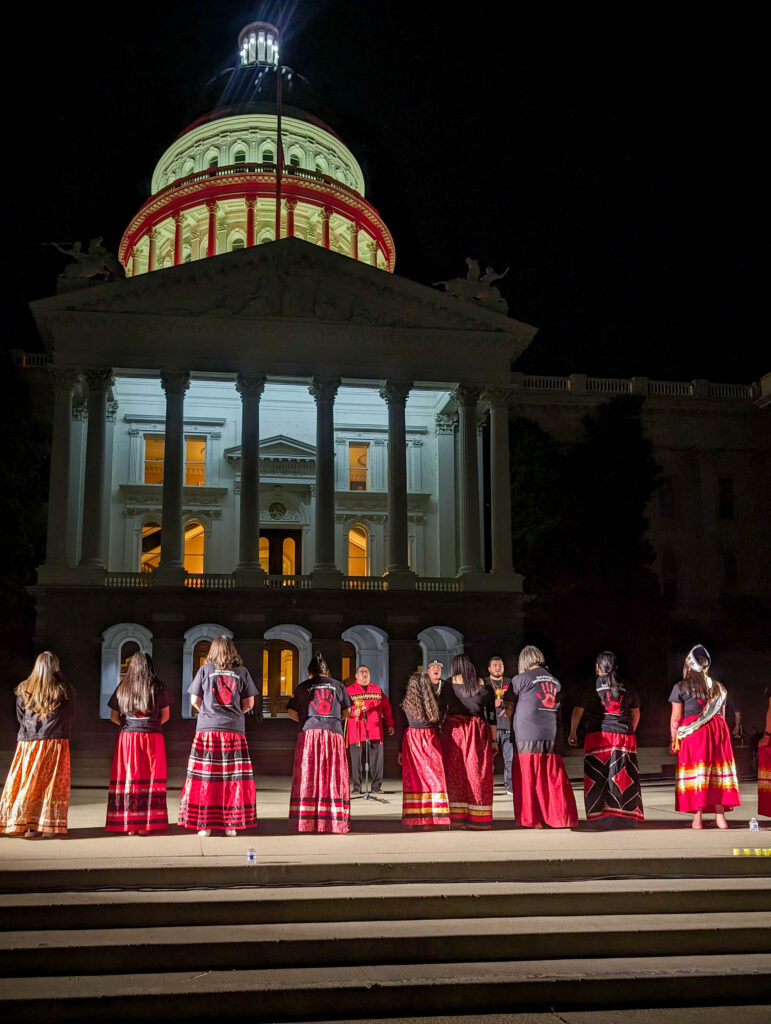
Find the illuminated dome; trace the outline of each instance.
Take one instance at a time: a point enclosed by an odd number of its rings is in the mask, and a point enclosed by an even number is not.
[[[267,22],[251,22],[241,30],[238,40],[239,64],[213,83],[217,96],[163,153],[154,170],[151,186],[152,193],[126,229],[118,252],[128,277],[277,239],[277,193],[280,189],[279,237],[295,236],[388,271],[394,271],[395,249],[391,234],[375,208],[366,200],[364,176],[354,155],[333,131],[309,109],[307,82],[279,62],[279,31]],[[279,109],[281,148],[278,142]]]

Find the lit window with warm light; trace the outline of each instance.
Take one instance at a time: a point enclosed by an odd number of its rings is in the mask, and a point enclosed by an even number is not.
[[[144,483],[149,484],[162,484],[163,480],[164,456],[165,441],[163,437],[155,436],[145,436]]]
[[[184,568],[188,573],[199,575],[204,573],[204,552],[205,536],[203,526],[196,520],[191,520],[185,525],[184,546]]]
[[[369,538],[366,530],[361,526],[356,525],[350,528],[348,532],[348,576],[369,576]]]
[[[205,482],[205,465],[206,443],[205,438],[185,438],[185,486],[203,486]]]
[[[349,445],[349,490],[354,491],[367,491],[368,464],[368,457],[369,445],[360,443],[351,442]]]
[[[147,573],[155,571],[160,563],[161,547],[161,525],[153,520],[142,525],[140,564],[139,569],[141,573]]]

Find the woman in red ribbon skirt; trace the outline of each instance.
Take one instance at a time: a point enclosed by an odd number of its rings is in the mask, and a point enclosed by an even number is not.
[[[403,735],[398,760],[402,767],[403,779],[403,802],[402,825],[406,828],[425,828],[450,826],[450,813],[441,745],[438,731],[439,708],[429,677],[423,673],[414,673],[409,679],[401,706],[407,725]]]
[[[576,803],[561,755],[555,753],[562,685],[546,668],[544,656],[538,648],[527,645],[519,654],[518,670],[504,696],[504,705],[513,709],[513,724],[517,754],[514,759],[512,777],[514,795],[513,799],[516,821],[520,826],[532,828],[572,828],[579,824]]]
[[[577,745],[577,728],[583,716],[586,729],[584,767],[584,796],[587,821],[611,825],[633,824],[644,820],[635,735],[640,716],[640,701],[636,691],[619,680],[616,674],[616,657],[611,651],[604,651],[596,656],[596,680],[579,700],[573,710],[568,741],[571,746]]]
[[[74,709],[74,690],[62,677],[58,659],[52,652],[46,650],[37,657],[31,674],[15,688],[17,717],[19,724],[16,749],[0,800],[0,834],[22,836],[29,839],[66,833],[70,790],[70,768],[69,739]]]
[[[288,705],[288,713],[300,726],[294,758],[290,799],[289,822],[300,832],[317,832],[348,833],[350,826],[350,781],[343,734],[342,721],[350,715],[351,699],[343,683],[332,678],[323,656],[316,652],[308,665],[308,678],[299,684]]]
[[[493,760],[497,751],[495,701],[495,693],[480,680],[472,663],[466,655],[457,655],[452,659],[452,679],[443,684],[439,696],[439,705],[445,713],[441,736],[444,765],[450,811],[451,827],[463,829],[490,829],[492,824],[493,780]]]
[[[727,692],[724,686],[707,675],[711,660],[709,654],[701,644],[691,649],[684,662],[683,679],[673,685],[669,698],[671,705],[670,731],[672,752],[677,754],[675,810],[693,813],[692,829],[703,829],[703,812],[715,814],[717,828],[727,829],[725,811],[741,804],[736,770],[728,727],[724,715]]]
[[[258,690],[230,638],[222,635],[213,641],[205,663],[198,671],[188,691],[192,696],[192,705],[198,712],[195,736],[189,758],[178,818],[180,826],[198,830],[198,836],[209,837],[213,828],[224,830],[226,836],[236,836],[238,832],[255,826],[257,821],[255,787],[251,760],[245,734],[245,714],[253,708]]]
[[[162,726],[169,718],[171,702],[161,681],[155,676],[152,660],[148,654],[137,652],[131,659],[125,676],[108,701],[112,721],[121,727],[113,758],[108,796],[106,830],[131,835],[164,831],[168,826],[166,795],[167,771]]]

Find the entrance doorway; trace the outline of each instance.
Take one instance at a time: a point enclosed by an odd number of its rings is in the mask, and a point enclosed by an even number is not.
[[[270,575],[295,575],[301,573],[301,554],[302,530],[293,530],[268,528],[260,530],[259,547],[259,558],[261,568]]]
[[[297,648],[285,640],[265,640],[262,663],[262,688],[263,716],[273,718],[286,715],[287,705],[299,680],[299,653]]]

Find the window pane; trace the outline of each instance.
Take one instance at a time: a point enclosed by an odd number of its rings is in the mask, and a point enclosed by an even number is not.
[[[362,527],[356,526],[350,529],[348,535],[348,576],[368,576],[368,537],[366,532]]]
[[[367,487],[368,444],[355,444],[351,443],[349,446],[349,489],[352,491],[365,491]]]
[[[267,697],[269,693],[269,655],[267,649],[263,649],[262,668],[262,693],[263,697]]]
[[[186,438],[185,443],[186,456],[185,481],[186,486],[202,486],[205,482],[205,458],[206,440],[199,438]]]
[[[269,573],[269,557],[270,553],[269,546],[269,541],[267,537],[260,537],[259,542],[259,558],[260,566],[265,573]]]
[[[151,437],[145,437],[145,451],[144,482],[148,484],[159,484],[163,482],[163,471],[164,449],[165,441],[163,437]]]
[[[122,681],[127,672],[129,663],[134,654],[139,652],[140,649],[137,643],[133,641],[128,641],[121,647],[120,658],[120,681]]]
[[[204,570],[204,541],[205,537],[204,530],[199,522],[192,520],[185,525],[184,568],[188,573],[197,574],[202,574]]]
[[[152,572],[159,566],[161,551],[161,526],[155,522],[148,522],[142,526],[142,543],[140,561],[140,572]]]
[[[282,569],[283,575],[296,575],[296,544],[294,538],[289,537],[285,537],[282,546]]]
[[[291,696],[293,692],[293,650],[284,648],[281,652],[281,660],[280,677],[281,685],[280,692],[282,696]]]
[[[211,641],[207,639],[202,639],[197,642],[193,651],[193,675],[195,675],[200,667],[205,663],[211,645]]]

